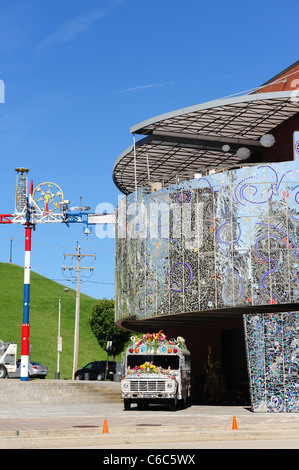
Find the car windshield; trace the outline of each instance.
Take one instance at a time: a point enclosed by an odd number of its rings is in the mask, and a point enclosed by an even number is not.
[[[149,362],[153,364],[157,367],[160,367],[164,369],[168,369],[170,367],[171,370],[175,370],[179,369],[179,356],[161,355],[131,355],[127,357],[127,366],[131,368],[138,367],[146,362]]]
[[[89,369],[93,367],[94,367],[95,363],[91,363],[87,364],[85,367],[84,365],[84,369]]]

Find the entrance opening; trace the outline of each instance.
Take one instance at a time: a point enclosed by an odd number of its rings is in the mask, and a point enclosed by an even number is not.
[[[249,405],[250,403],[249,385],[247,364],[245,342],[244,331],[242,327],[237,329],[223,330],[221,333],[221,370],[220,393],[220,401],[222,404],[239,405]]]

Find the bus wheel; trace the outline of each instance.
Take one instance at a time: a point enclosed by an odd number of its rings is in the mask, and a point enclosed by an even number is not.
[[[131,405],[130,400],[126,399],[124,399],[124,408],[125,410],[129,410]]]
[[[185,395],[181,400],[179,400],[178,406],[179,404],[179,409],[185,409],[187,406],[187,399]]]
[[[177,401],[176,399],[172,399],[170,405],[170,409],[171,411],[175,411],[177,406]]]
[[[188,408],[187,407],[187,391],[186,394],[185,394],[183,399],[182,400],[182,409]]]
[[[6,367],[2,364],[0,364],[0,379],[2,378],[6,378],[7,376],[7,371]]]

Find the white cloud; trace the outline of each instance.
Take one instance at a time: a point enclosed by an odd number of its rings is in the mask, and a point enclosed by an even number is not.
[[[143,89],[153,88],[162,87],[175,84],[175,82],[173,81],[167,81],[169,82],[165,82],[154,84],[150,84],[137,86],[129,88],[124,89],[116,92],[118,94],[126,93],[128,92],[137,91]]]
[[[95,22],[103,18],[110,13],[111,9],[115,6],[123,2],[123,0],[116,0],[111,3],[106,9],[96,10],[92,12],[86,14],[79,17],[74,18],[67,22],[61,25],[58,29],[48,36],[42,41],[38,47],[39,52],[40,51],[48,47],[59,45],[70,41],[76,38],[80,34],[92,27]]]

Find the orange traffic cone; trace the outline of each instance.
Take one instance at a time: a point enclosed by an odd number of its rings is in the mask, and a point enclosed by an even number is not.
[[[104,423],[102,433],[108,433],[108,428],[107,421],[105,418]]]
[[[232,430],[237,430],[238,428],[236,418],[234,415],[233,417]]]

